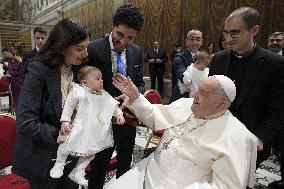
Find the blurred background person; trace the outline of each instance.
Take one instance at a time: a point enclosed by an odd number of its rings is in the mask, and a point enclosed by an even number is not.
[[[21,68],[23,52],[23,48],[21,44],[19,43],[15,43],[10,46],[12,57],[12,58],[10,62],[8,62],[8,72],[10,76],[11,89],[12,97],[12,104],[14,107],[14,108],[16,107],[22,81],[19,77],[20,70]]]
[[[213,43],[209,43],[207,47],[207,51],[210,57],[213,57],[216,51],[215,46],[215,44]]]
[[[165,63],[168,62],[168,59],[166,50],[161,48],[158,41],[154,41],[153,44],[153,48],[150,49],[147,54],[145,60],[145,62],[149,63],[149,71],[151,83],[151,89],[155,90],[156,80],[157,78],[158,82],[158,91],[162,98],[163,98],[164,93],[164,89],[163,80],[165,69]]]
[[[225,40],[225,35],[224,37],[223,32],[220,36],[219,41],[219,50],[221,51],[228,48],[228,45],[226,41]]]
[[[35,46],[33,50],[25,53],[23,58],[23,62],[31,61],[38,55],[39,51],[43,46],[46,41],[47,36],[47,32],[44,28],[40,27],[35,27],[33,31],[33,38]]]
[[[176,43],[174,49],[174,51],[170,54],[170,58],[172,63],[172,71],[171,69],[172,73],[171,71],[172,75],[172,91],[173,91],[175,84],[176,86],[177,80],[175,71],[174,60],[175,56],[180,53],[181,53],[181,45],[178,43]]]
[[[275,32],[269,36],[268,39],[268,49],[273,52],[274,52],[282,56],[284,56],[283,50],[284,44],[284,32]]]
[[[6,75],[7,73],[8,67],[8,63],[11,62],[11,61],[13,57],[12,53],[11,53],[9,48],[3,48],[2,51],[2,57],[0,63],[1,65],[2,63],[3,72],[4,70],[3,74]]]
[[[186,39],[186,47],[185,51],[179,54],[178,53],[175,59],[174,58],[175,71],[177,79],[182,82],[183,80],[183,74],[186,70],[189,65],[194,61],[193,56],[198,52],[201,47],[203,43],[203,36],[201,31],[197,29],[193,29],[193,30],[188,31]],[[174,88],[172,95],[170,99],[170,103],[180,98],[185,97],[185,98],[189,96],[188,92],[187,92],[183,94],[182,95],[177,82]]]
[[[280,125],[275,125],[276,129],[273,134],[272,149],[272,154],[275,155],[276,159],[280,161],[280,167],[281,175],[282,179],[271,183],[268,185],[269,189],[282,189],[284,186],[284,130],[283,125],[279,124]],[[284,56],[283,51],[284,42],[283,37],[284,39],[284,33],[282,32],[274,32],[273,34],[269,35],[268,40],[268,49],[273,52],[279,54],[280,56]]]

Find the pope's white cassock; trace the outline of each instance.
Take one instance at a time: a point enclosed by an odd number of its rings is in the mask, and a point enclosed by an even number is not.
[[[141,161],[133,168],[121,177],[105,186],[108,189],[207,189],[244,189],[248,186],[253,187],[255,171],[257,138],[247,130],[245,126],[227,110],[227,111],[214,115],[207,119],[198,119],[194,117],[191,110],[191,106],[193,102],[193,98],[186,98],[176,101],[169,105],[159,105],[151,104],[141,95],[132,104],[128,106],[145,125],[156,130],[165,129],[165,132],[158,147],[148,158]]]

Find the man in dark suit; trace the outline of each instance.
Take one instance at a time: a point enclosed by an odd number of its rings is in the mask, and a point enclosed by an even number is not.
[[[264,49],[255,43],[253,39],[259,31],[260,15],[258,11],[249,7],[241,7],[230,14],[225,21],[223,33],[225,40],[228,45],[228,49],[215,54],[212,60],[210,68],[210,75],[222,74],[227,76],[232,79],[235,83],[237,91],[235,99],[231,105],[230,110],[240,121],[244,123],[249,130],[257,136],[259,141],[258,148],[258,153],[257,166],[270,155],[270,148],[273,138],[273,132],[281,125],[283,128],[284,108],[284,79],[283,74],[284,58],[269,51]]]
[[[177,54],[181,53],[181,45],[180,45],[177,43],[174,48],[174,51],[170,54],[170,58],[172,63],[172,91],[173,91],[175,84],[176,86],[177,80],[175,71],[175,67],[173,61],[174,59]]]
[[[33,31],[34,36],[33,37],[35,45],[35,48],[31,51],[26,52],[23,57],[23,62],[31,61],[32,60],[37,56],[39,51],[43,46],[46,40],[47,36],[47,32],[44,28],[40,27],[35,27]]]
[[[183,74],[186,70],[189,65],[194,61],[193,57],[197,51],[198,52],[203,42],[202,33],[200,30],[194,29],[195,30],[191,30],[187,33],[186,44],[186,50],[182,53],[177,55],[174,59],[173,63],[175,68],[176,76],[178,80],[174,87],[170,101],[170,103],[183,97],[189,97],[189,93],[187,92],[183,94],[181,94],[178,83],[181,82],[183,83]]]
[[[280,168],[282,179],[283,180],[273,182],[269,184],[269,188],[273,189],[273,188],[277,189],[278,188],[284,187],[283,185],[284,181],[283,182],[284,176],[284,132],[283,125],[279,124],[277,128],[279,128],[274,132],[274,136],[272,146],[272,151],[274,155],[279,158],[280,162]],[[284,33],[282,32],[275,32],[269,36],[268,39],[268,48],[269,50],[282,56],[284,56],[283,52],[284,42]],[[282,127],[282,131],[281,133],[281,129]]]
[[[102,72],[104,89],[114,97],[121,95],[121,94],[112,84],[112,80],[113,74],[119,73],[130,77],[141,93],[144,93],[143,68],[143,61],[141,48],[133,43],[143,24],[143,17],[138,8],[131,4],[125,4],[118,8],[114,15],[113,20],[112,31],[110,34],[103,38],[98,39],[90,43],[88,50],[89,58],[88,64],[99,68]],[[118,164],[116,175],[117,178],[129,170],[131,165],[133,149],[135,143],[136,129],[126,117],[126,122],[123,126],[113,125],[114,143],[114,148],[109,148],[99,152],[91,163],[92,167],[92,172],[90,176],[88,189],[102,188],[105,180],[106,173],[108,169],[108,164],[111,158],[114,149],[116,147]],[[125,113],[129,114],[128,110],[122,105],[121,107]]]
[[[145,62],[149,63],[149,71],[151,83],[151,89],[155,90],[156,78],[158,79],[158,90],[162,98],[164,94],[163,78],[165,70],[165,63],[169,61],[168,60],[167,53],[165,49],[160,48],[159,43],[158,41],[154,41],[153,46],[153,47],[147,54],[145,60]]]
[[[19,69],[20,69],[19,77],[23,80],[26,72],[28,63],[34,61],[34,59],[38,56],[39,52],[39,51],[43,46],[47,38],[47,32],[44,28],[40,27],[35,27],[33,31],[34,36],[33,37],[35,45],[34,49],[31,51],[26,52],[23,56],[22,64],[21,64]]]
[[[284,56],[283,47],[284,49],[284,33],[282,32],[275,32],[269,36],[268,39],[268,48],[269,50],[278,54]]]

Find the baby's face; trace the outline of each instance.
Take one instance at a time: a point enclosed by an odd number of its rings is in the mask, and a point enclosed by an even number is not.
[[[103,89],[103,85],[102,74],[100,71],[93,71],[89,73],[88,73],[85,79],[86,83],[86,86],[92,90],[95,91],[101,91]]]

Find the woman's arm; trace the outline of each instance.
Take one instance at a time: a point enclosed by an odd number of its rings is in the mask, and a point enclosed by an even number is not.
[[[18,102],[16,115],[18,116],[16,120],[17,124],[17,133],[20,135],[31,138],[32,140],[36,140],[51,144],[56,145],[56,139],[59,130],[59,126],[52,125],[44,122],[41,119],[41,115],[45,108],[42,102],[44,96],[48,95],[45,89],[46,88],[45,83],[44,76],[47,68],[43,67],[45,66],[38,62],[31,62],[28,67],[28,72],[25,77],[24,83],[23,84]]]

